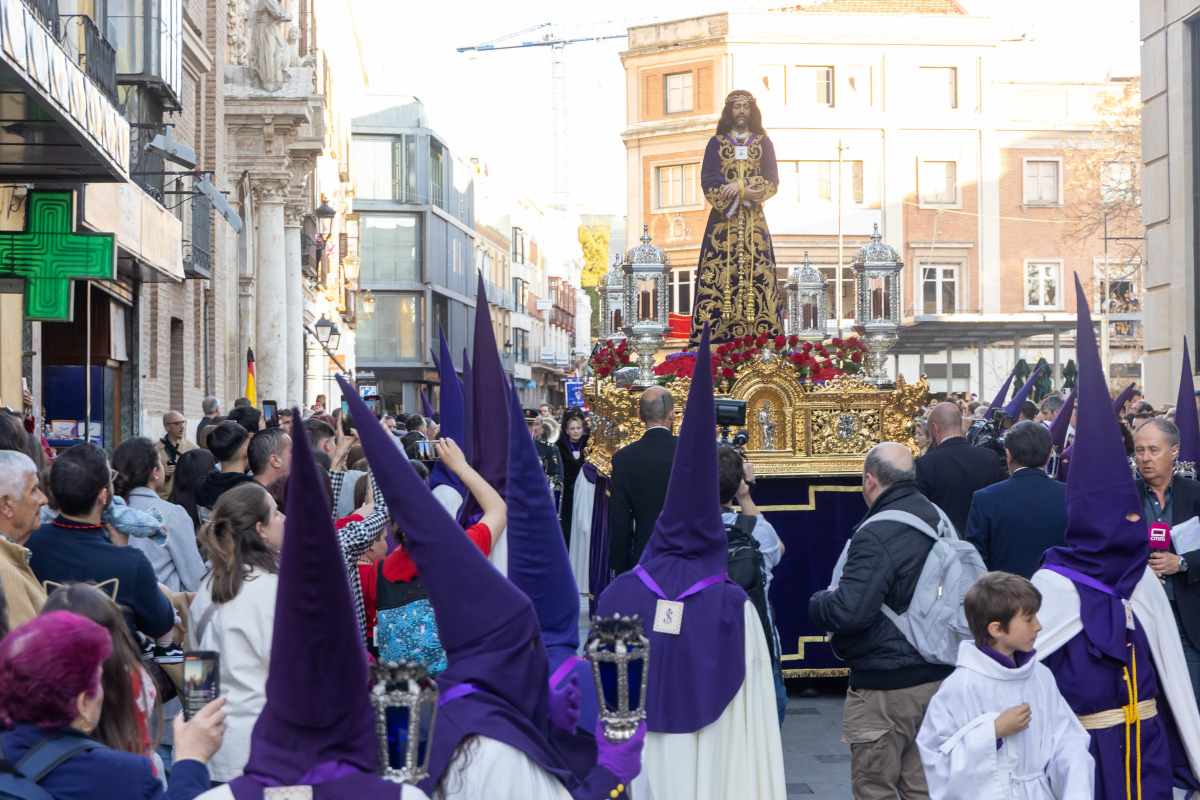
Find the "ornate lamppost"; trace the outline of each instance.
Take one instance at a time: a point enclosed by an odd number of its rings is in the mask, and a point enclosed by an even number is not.
[[[792,271],[786,287],[788,307],[788,333],[806,341],[822,341],[826,334],[826,323],[828,312],[825,281],[820,272],[812,265],[806,250],[803,263]]]
[[[866,379],[879,386],[887,384],[886,359],[889,352],[897,343],[900,320],[900,273],[904,265],[896,250],[883,241],[876,223],[870,242],[859,250],[854,262],[857,286],[856,320],[864,329],[868,349]]]
[[[624,265],[624,291],[623,314],[625,335],[633,342],[638,359],[639,376],[634,386],[645,388],[656,384],[653,370],[655,353],[662,346],[668,325],[667,313],[667,258],[662,250],[652,245],[647,225],[644,225],[640,245],[628,251]]]

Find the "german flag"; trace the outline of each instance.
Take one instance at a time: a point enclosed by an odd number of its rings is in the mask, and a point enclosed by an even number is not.
[[[257,407],[257,395],[255,371],[255,357],[252,349],[248,347],[247,354],[247,366],[245,396],[250,402],[251,406]]]

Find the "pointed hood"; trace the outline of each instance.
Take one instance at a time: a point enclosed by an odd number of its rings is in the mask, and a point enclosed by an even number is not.
[[[638,566],[617,578],[601,593],[596,610],[601,616],[638,614],[651,644],[646,706],[648,730],[661,733],[693,733],[718,719],[743,684],[745,676],[745,592],[727,579],[727,540],[719,502],[717,451],[709,330],[704,326],[663,508]],[[684,622],[678,635],[652,631],[659,598],[684,602]]]
[[[1077,391],[1072,390],[1052,422],[1049,429],[1053,447],[1056,452],[1062,452],[1070,426],[1071,417],[1075,407]]]
[[[548,666],[536,614],[528,597],[491,565],[389,441],[388,435],[343,376],[338,377],[370,465],[396,523],[405,534],[405,547],[420,571],[422,584],[433,608],[448,667],[437,678],[443,692],[430,758],[430,777],[421,783],[428,793],[449,767],[459,742],[472,735],[484,735],[515,747],[568,786],[577,767],[555,744],[548,716]]]
[[[306,436],[294,438],[286,510],[285,535],[281,553],[269,673],[266,682],[266,704],[255,725],[245,775],[267,785],[294,784],[315,766],[335,762],[352,765],[362,772],[374,772],[378,764],[378,743],[374,734],[375,720],[368,693],[369,680],[366,653],[326,495]],[[362,404],[356,392],[353,400]]]
[[[467,458],[468,462],[474,465],[473,430],[473,396],[474,392],[473,375],[473,368],[466,347],[462,352],[463,417],[462,438],[458,440]]]
[[[710,349],[707,334],[702,334],[683,421],[681,426],[663,507],[640,561],[649,569],[651,562],[665,558],[684,559],[695,567],[696,580],[724,570],[727,558],[727,541],[719,503],[719,486],[717,468],[717,445]],[[682,592],[687,586],[677,586],[674,592]]]
[[[507,381],[494,335],[483,277],[481,272],[478,277],[473,345],[474,360],[471,378],[473,385],[470,397],[471,409],[472,465],[480,474],[502,497],[506,497],[509,423]],[[471,517],[479,508],[469,496],[465,505],[467,518]]]
[[[500,639],[527,648],[531,639],[538,639],[538,625],[529,598],[495,569],[430,493],[429,489],[388,438],[388,434],[357,396],[351,384],[342,376],[338,376],[371,468],[393,518],[405,536],[405,548],[416,563],[439,625],[439,636],[449,663],[447,674],[462,674],[462,664],[491,663],[501,656],[484,648],[482,644]],[[468,671],[461,680],[485,680],[489,676]],[[514,705],[528,706],[534,704],[526,697],[513,697]],[[545,657],[540,644],[542,680],[545,684]]]
[[[1006,397],[1015,375],[1015,368],[1009,375],[989,406],[987,416],[990,420],[999,411],[1004,407]]]
[[[1124,407],[1132,397],[1136,390],[1136,383],[1131,383],[1121,392],[1117,396],[1112,402],[1112,407],[1113,411],[1119,418]]]
[[[514,391],[509,403],[508,496],[507,500],[508,578],[529,597],[539,618],[544,643],[548,651],[558,649],[576,653],[579,647],[579,592],[571,567],[554,501],[532,438],[524,421],[520,404]]]
[[[1026,400],[1030,394],[1043,369],[1043,365],[1039,364],[1033,371],[1028,378],[1009,403],[1004,407],[1003,412],[1009,419],[1014,420],[1019,418],[1022,405]]]
[[[574,577],[554,501],[536,447],[524,421],[520,402],[514,390],[510,390],[507,519],[506,537],[508,542],[507,577],[531,599],[538,618],[553,685],[573,672],[577,673],[581,695],[580,730],[593,731],[598,712],[594,685],[586,662],[578,658],[579,645],[580,593]]]
[[[1178,458],[1179,462],[1189,462],[1200,467],[1200,424],[1197,419],[1197,415],[1194,382],[1187,341],[1185,336],[1180,384],[1175,413],[1175,422],[1180,432],[1180,447]]]
[[[1131,474],[1120,428],[1108,394],[1085,293],[1076,275],[1078,381],[1077,386],[1076,433],[1067,485],[1067,527],[1064,545],[1047,550],[1045,562],[1066,566],[1112,587],[1124,598],[1128,598],[1145,571],[1148,555],[1147,530],[1140,499]],[[1123,640],[1123,621],[1114,627]],[[1099,597],[1109,597],[1093,591]]]
[[[439,436],[451,439],[465,448],[465,430],[463,386],[456,373],[444,331],[439,331],[440,356],[437,360],[440,380],[439,407]],[[451,503],[453,507],[451,514],[456,514],[466,492],[460,479],[439,460],[431,468],[430,487],[435,490],[442,485],[450,488],[456,494],[437,495],[446,503]]]
[[[419,393],[421,406],[422,406],[422,415],[428,419],[434,418],[435,412],[428,395],[426,388],[422,387]]]

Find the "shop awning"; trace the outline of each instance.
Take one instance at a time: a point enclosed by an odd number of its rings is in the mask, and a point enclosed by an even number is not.
[[[130,125],[105,94],[72,59],[34,13],[20,0],[0,0],[0,177],[27,181],[65,179],[75,182],[126,181],[129,169]]]

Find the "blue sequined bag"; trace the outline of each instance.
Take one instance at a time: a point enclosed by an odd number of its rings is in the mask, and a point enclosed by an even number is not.
[[[382,575],[382,560],[377,567],[377,608],[374,638],[379,657],[382,661],[402,662],[407,661],[420,663],[432,674],[439,673],[447,668],[446,656],[440,642],[434,613],[418,577],[411,582],[389,581]]]

